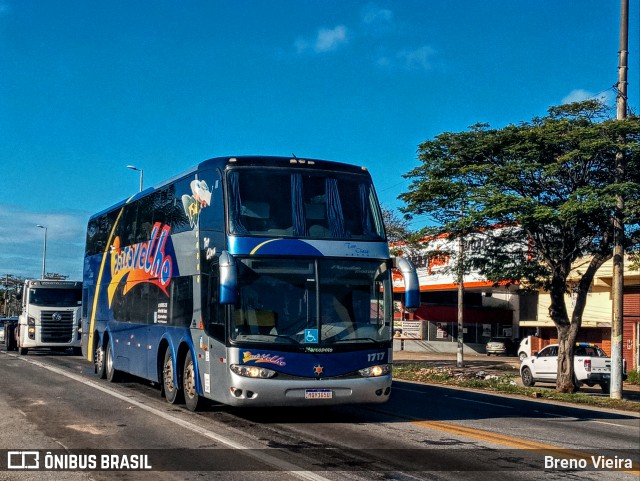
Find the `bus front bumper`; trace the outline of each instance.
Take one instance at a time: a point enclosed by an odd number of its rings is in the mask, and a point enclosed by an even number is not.
[[[289,380],[245,378],[234,374],[231,378],[231,386],[225,403],[234,406],[324,406],[344,404],[377,403],[387,402],[390,394],[392,379],[391,375],[367,378]]]

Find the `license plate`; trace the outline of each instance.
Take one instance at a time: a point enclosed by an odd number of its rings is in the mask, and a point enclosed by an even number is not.
[[[332,391],[328,389],[306,389],[305,392],[305,399],[332,399]]]

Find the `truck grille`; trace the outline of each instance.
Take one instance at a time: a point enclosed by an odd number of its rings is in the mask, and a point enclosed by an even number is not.
[[[41,333],[40,331],[41,342],[48,343],[68,343],[72,341],[73,329],[73,324],[74,320],[72,311],[43,311],[41,317]]]

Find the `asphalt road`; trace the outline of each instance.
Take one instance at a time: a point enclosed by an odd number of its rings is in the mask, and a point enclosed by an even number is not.
[[[30,352],[26,357],[0,351],[0,479],[156,479],[299,479],[320,480],[357,479],[444,479],[485,479],[496,474],[505,479],[564,479],[571,478],[607,480],[637,479],[640,420],[637,416],[614,412],[585,409],[429,385],[395,382],[390,402],[380,405],[303,409],[237,409],[211,404],[197,414],[164,402],[157,386],[131,378],[115,385],[95,378],[86,360],[75,356]],[[8,451],[37,451],[43,466],[47,455],[63,464],[73,458],[96,456],[97,465],[104,455],[114,455],[119,461],[118,470],[7,470]],[[145,456],[152,469],[123,470],[122,457]],[[605,458],[622,469],[593,469],[593,462],[600,463]],[[631,469],[622,464],[632,457],[635,463]],[[573,463],[574,469],[562,469],[562,463]],[[556,469],[544,469],[547,462],[555,463]]]

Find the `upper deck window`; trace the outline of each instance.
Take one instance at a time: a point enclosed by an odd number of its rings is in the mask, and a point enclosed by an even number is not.
[[[331,172],[286,171],[266,168],[239,168],[229,171],[228,176],[229,233],[237,235],[255,235],[269,237],[304,237],[326,239],[384,240],[384,232],[380,210],[369,176]]]

